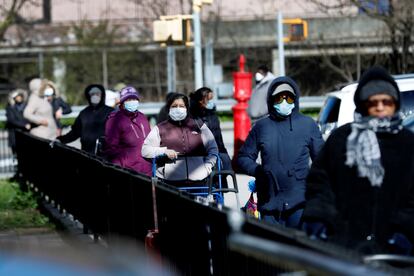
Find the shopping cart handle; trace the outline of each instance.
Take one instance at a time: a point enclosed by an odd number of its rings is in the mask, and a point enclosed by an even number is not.
[[[213,171],[210,176],[209,183],[209,193],[216,192],[231,192],[238,193],[238,187],[235,172],[231,170],[222,170],[220,171]],[[222,188],[220,185],[219,188],[213,188],[213,179],[215,175],[222,176],[231,176],[233,181],[233,188]]]
[[[162,158],[166,156],[166,154],[160,154],[162,155],[155,156],[152,160],[152,177],[155,177],[156,175],[156,160],[160,158]]]

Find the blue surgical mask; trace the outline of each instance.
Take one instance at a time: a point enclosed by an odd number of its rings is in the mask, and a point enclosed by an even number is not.
[[[138,109],[139,105],[139,101],[137,100],[130,100],[132,101],[128,101],[124,102],[124,106],[127,111],[132,112],[136,112]]]
[[[215,105],[215,104],[211,99],[209,102],[208,100],[207,106],[206,104],[205,108],[210,110],[213,109],[214,109]]]
[[[293,108],[294,110],[295,104],[293,103],[291,104],[287,103],[285,99],[279,104],[275,104],[274,107],[277,113],[283,116],[289,116],[292,112]]]

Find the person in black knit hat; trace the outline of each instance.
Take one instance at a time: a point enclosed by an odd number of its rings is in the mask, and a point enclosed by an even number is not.
[[[390,253],[410,255],[414,238],[414,133],[403,127],[400,112],[400,91],[395,81],[387,71],[381,67],[373,67],[365,72],[361,78],[354,96],[354,101],[356,106],[355,121],[339,128],[330,135],[317,159],[313,163],[307,179],[306,204],[303,216],[303,228],[311,237],[327,239],[365,254]]]

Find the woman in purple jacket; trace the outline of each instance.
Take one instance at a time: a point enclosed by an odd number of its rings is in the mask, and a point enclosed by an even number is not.
[[[149,123],[145,115],[138,111],[139,101],[139,93],[132,87],[124,87],[120,93],[120,107],[119,111],[110,114],[106,123],[105,130],[105,154],[108,160],[122,167],[132,169],[140,173],[150,176],[151,174],[151,164],[143,158],[141,154],[141,150],[144,140],[150,131]]]

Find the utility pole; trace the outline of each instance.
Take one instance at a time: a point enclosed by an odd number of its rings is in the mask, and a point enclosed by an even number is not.
[[[195,90],[203,86],[203,81],[202,60],[202,56],[201,33],[201,26],[200,17],[201,5],[202,5],[201,1],[193,0],[193,20],[194,42],[194,62],[195,84]]]
[[[172,46],[168,46],[167,49],[167,93],[170,92],[175,92],[176,90],[176,65],[175,52],[175,48]]]
[[[282,13],[280,10],[278,13],[277,25],[278,29],[278,44],[279,64],[279,76],[285,76],[285,58],[284,54],[283,27],[283,20]]]

